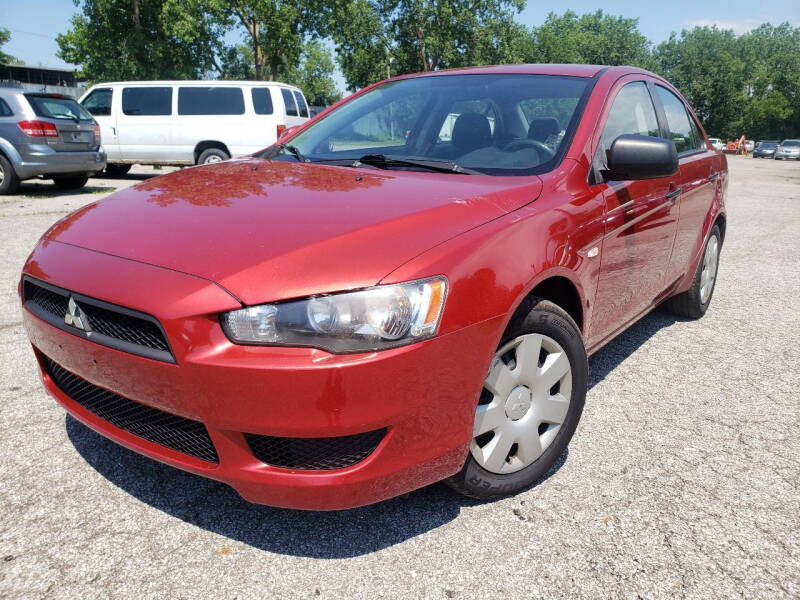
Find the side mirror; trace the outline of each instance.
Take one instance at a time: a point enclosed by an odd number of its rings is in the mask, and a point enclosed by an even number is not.
[[[280,133],[279,138],[280,139],[284,138],[290,135],[295,132],[298,128],[298,126],[294,126],[285,129]]]
[[[667,177],[678,172],[679,165],[676,147],[673,141],[661,138],[639,135],[624,134],[616,138],[612,144],[607,156],[608,170],[602,173],[606,180],[622,181],[627,180],[643,180]]]

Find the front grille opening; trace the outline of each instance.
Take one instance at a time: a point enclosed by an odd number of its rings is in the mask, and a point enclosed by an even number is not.
[[[204,424],[159,410],[128,399],[105,389],[94,385],[67,370],[46,356],[43,356],[49,376],[57,387],[74,401],[88,411],[117,427],[146,440],[213,464],[219,462],[216,450]]]
[[[39,307],[45,312],[54,315],[59,315],[62,320],[68,309],[68,293],[61,294],[49,289],[37,285],[26,279],[23,286],[23,296],[26,303],[30,303]]]
[[[169,351],[169,347],[158,326],[149,321],[124,314],[86,303],[79,303],[87,316],[91,330],[113,338],[119,339],[134,344],[167,352]]]
[[[254,456],[264,463],[272,466],[290,469],[317,470],[328,470],[339,469],[351,466],[367,458],[375,449],[386,434],[386,428],[374,431],[348,436],[317,438],[291,438],[244,434]]]

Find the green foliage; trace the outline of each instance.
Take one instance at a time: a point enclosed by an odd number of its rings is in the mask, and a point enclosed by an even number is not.
[[[293,84],[302,89],[309,104],[313,106],[328,106],[341,99],[341,93],[337,90],[333,77],[336,67],[331,53],[320,40],[311,40],[304,45],[300,67],[288,70],[281,79],[286,82]]]
[[[5,53],[0,50],[0,62],[5,63],[19,64],[21,61],[15,57]],[[0,27],[0,48],[6,44],[10,39],[10,33],[7,29]]]

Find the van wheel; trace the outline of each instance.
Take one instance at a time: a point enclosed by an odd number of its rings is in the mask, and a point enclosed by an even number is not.
[[[52,179],[57,188],[70,190],[82,188],[88,180],[88,176],[83,175],[81,176],[57,177]]]
[[[197,162],[198,165],[210,164],[224,161],[229,159],[230,157],[225,151],[219,148],[210,148],[203,151],[199,156]]]
[[[588,360],[579,329],[567,313],[552,302],[531,297],[509,324],[493,360],[477,405],[470,451],[462,471],[445,481],[455,490],[472,498],[487,499],[513,494],[530,486],[547,474],[563,453],[574,433],[583,410],[588,384]]]
[[[13,194],[19,189],[20,180],[9,161],[4,156],[0,154],[0,195],[9,194]]]
[[[105,169],[104,172],[105,175],[111,177],[119,177],[124,175],[128,173],[131,169],[132,165],[128,164],[118,164],[108,164]]]

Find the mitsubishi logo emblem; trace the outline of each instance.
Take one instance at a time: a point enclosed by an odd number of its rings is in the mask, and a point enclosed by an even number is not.
[[[71,295],[68,302],[68,307],[64,319],[66,324],[84,331],[89,331],[88,321],[84,312],[77,304]]]

